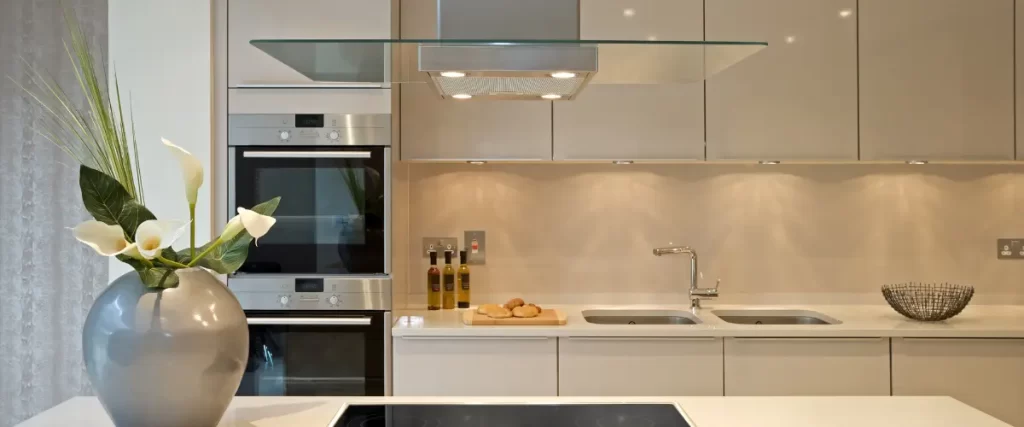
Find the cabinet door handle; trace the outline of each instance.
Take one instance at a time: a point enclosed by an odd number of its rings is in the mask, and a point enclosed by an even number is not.
[[[404,340],[420,340],[424,341],[431,340],[494,340],[519,341],[534,341],[549,340],[554,337],[524,336],[401,336],[400,338]]]
[[[268,318],[252,317],[247,319],[247,325],[288,326],[364,326],[372,324],[372,317],[362,317],[322,318]]]
[[[673,337],[655,336],[647,337],[625,336],[621,337],[603,336],[572,336],[567,338],[572,341],[602,341],[606,342],[617,341],[704,341],[702,342],[714,341],[720,339],[719,337]]]
[[[887,339],[886,337],[732,337],[731,339],[738,341],[799,341],[804,342],[808,341],[829,342],[875,342]]]

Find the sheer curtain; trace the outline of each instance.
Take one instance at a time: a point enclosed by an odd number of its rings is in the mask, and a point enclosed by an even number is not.
[[[108,261],[74,240],[67,228],[88,217],[81,204],[77,186],[77,167],[60,150],[32,130],[40,123],[41,111],[26,98],[14,81],[27,86],[29,79],[19,57],[49,72],[67,87],[74,85],[74,77],[62,43],[64,25],[60,0],[2,0],[0,4],[0,427],[11,426],[72,396],[91,393],[81,356],[81,328],[92,301],[107,283]],[[76,9],[83,26],[95,46],[107,47],[107,0],[64,0],[64,4]]]

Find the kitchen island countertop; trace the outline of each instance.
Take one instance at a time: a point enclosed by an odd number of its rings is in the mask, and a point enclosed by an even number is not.
[[[710,303],[696,313],[703,323],[694,325],[613,325],[588,323],[581,314],[587,309],[610,309],[641,310],[648,309],[690,311],[689,307],[678,305],[555,305],[545,308],[556,308],[566,313],[568,324],[560,326],[467,326],[462,323],[462,310],[397,310],[392,335],[396,337],[412,336],[521,336],[567,337],[578,336],[677,337],[902,337],[925,338],[1024,338],[1024,306],[1004,305],[971,305],[955,318],[940,322],[919,322],[904,317],[885,305],[716,305]],[[738,309],[812,311],[837,319],[842,323],[827,325],[747,325],[726,323],[712,313],[717,310],[734,310]]]
[[[340,409],[348,403],[462,403],[469,402],[490,403],[555,402],[572,403],[675,402],[684,410],[697,427],[918,427],[1009,427],[1000,421],[949,397],[649,397],[607,397],[603,398],[569,397],[463,398],[449,397],[239,397],[233,400],[219,427],[329,427]],[[93,397],[75,397],[23,423],[17,427],[47,427],[71,425],[78,427],[113,427],[97,399]]]

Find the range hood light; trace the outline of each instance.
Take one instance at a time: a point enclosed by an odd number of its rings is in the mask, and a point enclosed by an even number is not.
[[[471,161],[467,161],[468,164],[473,165],[484,165],[488,162],[485,161],[475,160]]]
[[[574,78],[578,75],[576,73],[564,71],[558,71],[560,72],[555,72],[549,75],[552,76],[550,77],[561,79],[567,79]]]
[[[928,164],[928,161],[924,160],[909,160],[905,162],[909,165],[924,165]]]
[[[561,99],[563,95],[555,94],[545,94],[540,97],[547,100],[554,100]]]
[[[462,93],[452,95],[453,99],[464,100],[471,99],[473,95]]]
[[[630,165],[634,163],[634,161],[630,160],[616,160],[612,162],[612,163],[616,165]]]
[[[774,160],[767,160],[763,161],[759,161],[758,163],[764,165],[777,165],[781,163],[780,161]]]
[[[454,78],[458,78],[465,77],[466,73],[465,72],[457,71],[447,71],[439,73],[443,77]]]

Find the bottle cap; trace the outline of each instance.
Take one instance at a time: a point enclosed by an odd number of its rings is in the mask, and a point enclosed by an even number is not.
[[[447,264],[451,264],[452,255],[452,251],[448,250],[447,249],[444,253],[445,263]]]
[[[430,262],[432,265],[436,265],[437,261],[437,252],[435,251],[431,251],[429,252]]]
[[[467,255],[467,251],[465,250],[460,250],[459,252],[459,256],[460,260],[464,263],[468,260]]]

